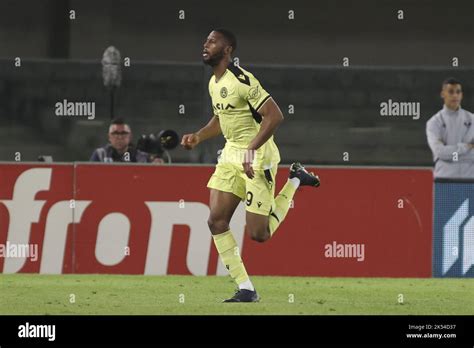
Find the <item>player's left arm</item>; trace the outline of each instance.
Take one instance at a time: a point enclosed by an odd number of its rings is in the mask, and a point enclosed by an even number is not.
[[[282,122],[284,118],[280,109],[274,100],[270,96],[257,111],[262,116],[262,120],[259,131],[255,137],[250,143],[247,150],[246,157],[243,164],[244,170],[247,176],[252,179],[255,174],[252,165],[255,153],[275,132],[278,127]]]
[[[256,150],[260,148],[275,132],[278,127],[283,121],[284,117],[280,109],[274,100],[270,97],[260,108],[257,112],[262,116],[262,120],[258,134],[255,137],[250,143],[248,147],[249,150]]]

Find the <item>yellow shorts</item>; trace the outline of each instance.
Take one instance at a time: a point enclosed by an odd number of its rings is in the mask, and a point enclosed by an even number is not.
[[[245,201],[246,207],[246,211],[262,215],[269,215],[273,209],[274,205],[275,180],[277,169],[276,165],[271,168],[266,170],[260,169],[254,169],[255,175],[253,179],[248,178],[243,169],[242,164],[226,163],[217,163],[215,171],[208,182],[207,187],[221,191],[232,193]]]

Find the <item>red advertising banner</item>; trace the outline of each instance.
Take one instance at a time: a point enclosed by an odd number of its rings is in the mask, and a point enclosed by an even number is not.
[[[56,165],[0,164],[0,248],[11,253],[0,258],[0,273],[25,272],[56,274],[65,273],[223,275],[227,272],[218,259],[207,224],[209,214],[207,181],[214,170],[214,166],[174,166],[91,164]],[[243,203],[239,206],[231,223],[231,228],[240,247],[248,273],[263,275],[322,276],[430,277],[432,245],[432,170],[367,168],[308,168],[317,172],[323,182],[320,188],[300,188],[286,219],[271,239],[265,243],[253,242],[245,233],[245,211]],[[277,193],[287,180],[288,167],[280,167],[277,177]],[[19,254],[20,248],[25,245],[37,247],[37,256]]]
[[[18,164],[13,165],[5,164],[0,164],[0,246],[5,246],[4,250],[10,253],[0,258],[0,271],[7,273],[25,272],[30,273],[38,273],[42,263],[47,262],[49,255],[44,255],[45,251],[50,250],[48,242],[54,240],[60,230],[72,231],[72,225],[73,209],[70,208],[70,201],[73,197],[73,173],[74,167],[70,165],[40,165]],[[67,252],[61,263],[65,272],[72,272],[72,245],[70,242],[65,249]],[[35,257],[18,255],[19,249],[26,245],[35,247]]]

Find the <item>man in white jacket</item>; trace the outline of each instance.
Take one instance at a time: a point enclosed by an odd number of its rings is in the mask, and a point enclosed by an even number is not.
[[[435,178],[474,178],[474,115],[460,107],[463,96],[461,82],[453,78],[447,78],[442,85],[441,97],[444,101],[443,109],[437,113],[427,122],[426,129],[428,143],[432,151],[435,164],[434,173]]]

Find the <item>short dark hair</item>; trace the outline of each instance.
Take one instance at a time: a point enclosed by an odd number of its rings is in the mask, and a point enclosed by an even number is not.
[[[213,31],[217,32],[224,36],[224,37],[228,43],[232,48],[232,53],[234,53],[236,51],[237,47],[237,40],[235,35],[230,31],[226,29],[222,28],[215,28],[217,29],[213,29]]]
[[[124,120],[123,118],[114,118],[113,120],[112,118],[110,125],[123,125],[127,124]]]
[[[455,85],[457,84],[462,85],[460,81],[460,80],[457,79],[453,77],[448,77],[450,78],[447,78],[443,81],[442,86],[443,87],[448,84]]]

